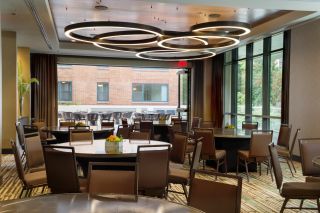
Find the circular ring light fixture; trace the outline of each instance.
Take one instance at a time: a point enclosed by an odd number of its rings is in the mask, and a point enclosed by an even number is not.
[[[160,48],[146,48],[136,53],[136,57],[143,59],[151,60],[170,61],[189,60],[200,60],[212,57],[216,55],[214,52],[210,51],[181,51],[171,50]],[[189,53],[195,53],[195,55],[179,56],[168,56],[168,53],[174,54]],[[153,53],[163,54],[163,56],[152,56]]]
[[[153,34],[139,30],[132,30],[128,31],[120,31],[105,33],[99,34],[94,37],[94,41],[95,39],[97,44],[98,43],[110,45],[146,45],[156,43],[158,39],[158,35]],[[152,38],[133,40],[113,40],[109,38],[117,38],[129,36],[138,36],[141,35],[153,35],[153,37]]]
[[[241,22],[229,21],[219,21],[215,22],[210,22],[202,23],[191,26],[191,31],[194,32],[207,32],[213,30],[222,31],[232,36],[242,36],[247,34],[251,32],[250,28],[251,28],[249,24]],[[231,31],[230,33],[230,29],[232,29],[235,31]]]
[[[227,36],[226,33],[216,32],[206,32],[204,33],[200,32],[196,32],[192,33],[188,32],[186,33],[175,33],[176,35],[171,34],[171,35],[167,34],[167,35],[160,38],[158,44],[158,46],[166,49],[178,50],[197,51],[201,51],[209,49],[213,49],[230,47],[236,45],[240,42],[239,37],[235,36]],[[222,39],[227,40],[222,42],[212,44],[208,43],[204,45],[190,45],[174,44],[169,42],[172,41],[179,40],[182,39]]]
[[[92,22],[85,22],[73,24],[69,25],[65,27],[65,35],[69,38],[78,41],[90,43],[99,43],[104,44],[103,42],[100,41],[92,37],[81,35],[77,33],[76,32],[80,30],[90,29],[109,28],[124,29],[128,30],[139,31],[151,34],[157,36],[162,36],[162,30],[158,28],[151,26],[142,24],[126,22],[122,22],[102,21],[94,21]],[[110,43],[105,43],[105,44],[109,44]]]

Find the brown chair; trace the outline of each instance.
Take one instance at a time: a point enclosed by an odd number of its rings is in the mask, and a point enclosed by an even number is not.
[[[70,138],[70,145],[71,143],[71,142],[78,141],[82,141],[91,142],[92,145],[93,143],[93,132],[92,130],[84,129],[76,129],[72,130],[69,130]]]
[[[56,146],[49,146],[45,145],[43,148],[44,150],[44,154],[46,166],[46,173],[47,177],[48,185],[52,193],[73,193],[86,192],[87,184],[85,179],[79,179],[77,173],[76,161],[75,156],[74,147]]]
[[[305,176],[309,176],[320,177],[320,168],[314,166],[312,160],[316,157],[320,155],[320,138],[302,138],[304,139],[299,139],[300,155],[301,159],[302,173]]]
[[[125,126],[122,125],[118,125],[117,134],[118,137],[122,137],[124,139],[129,139],[130,133],[132,131],[132,127],[127,125]]]
[[[133,140],[146,140],[150,141],[150,133],[148,132],[142,132],[132,131],[134,132],[130,132],[129,138],[129,142],[131,142]]]
[[[251,135],[250,146],[250,150],[240,150],[238,151],[237,164],[237,176],[238,174],[239,164],[241,164],[245,166],[247,178],[247,179],[249,183],[249,179],[248,164],[253,163],[258,163],[259,165],[259,172],[261,176],[261,163],[265,163],[266,161],[267,168],[267,172],[271,168],[269,150],[268,152],[268,146],[272,141],[273,131],[271,130],[252,130]],[[239,161],[241,160],[244,162],[243,164]],[[273,179],[271,172],[270,171],[271,177]]]
[[[192,118],[191,129],[197,128],[200,128],[201,122],[202,119],[199,117],[194,117]]]
[[[37,136],[25,138],[25,146],[26,160],[26,164],[30,172],[40,171],[44,171],[45,169],[45,163],[43,154],[43,150],[41,140],[39,135]]]
[[[154,139],[154,132],[153,121],[146,121],[142,120],[140,123],[140,132],[149,132],[150,134],[150,139]]]
[[[30,173],[30,172],[25,173],[23,167],[21,159],[21,154],[17,148],[16,142],[15,142],[11,140],[10,142],[12,147],[12,149],[14,156],[18,176],[22,184],[22,188],[21,192],[19,196],[21,198],[23,194],[24,191],[26,191],[25,196],[30,196],[30,193],[31,195],[33,189],[37,187],[43,187],[43,191],[45,189],[44,188],[47,184],[46,172],[44,170]]]
[[[234,175],[223,174],[211,171],[202,171],[196,170],[194,178],[191,181],[190,191],[188,199],[188,205],[196,208],[205,212],[211,212],[236,213],[240,213],[241,207],[242,180],[242,178]],[[201,179],[200,177],[197,177],[197,175],[204,175],[217,176],[226,179],[230,179],[236,182],[236,185],[216,181],[212,181],[215,179],[210,177],[210,180]]]
[[[139,193],[144,195],[151,196],[164,197],[166,194],[166,188],[168,184],[169,155],[170,147],[169,145],[154,145],[150,146],[138,146],[137,153],[137,161],[139,164],[138,177],[139,175],[138,185]]]
[[[251,122],[243,121],[242,124],[242,129],[247,130],[257,130],[259,125],[259,123],[257,122]]]
[[[277,145],[276,147],[278,152],[279,157],[284,159],[286,162],[289,168],[292,175],[293,176],[294,176],[293,172],[291,168],[292,165],[292,169],[293,167],[295,174],[296,172],[296,170],[294,164],[292,160],[292,154],[297,138],[300,131],[300,129],[299,127],[296,131],[296,132],[292,141],[290,149],[287,148],[287,146],[281,146]],[[291,165],[290,167],[290,163],[292,164]],[[289,164],[289,160],[290,162]]]
[[[121,124],[126,127],[128,126],[128,122],[127,118],[122,118],[121,120]]]
[[[103,120],[102,122],[101,120],[101,125],[102,129],[103,127],[108,128],[114,128],[114,121],[107,121]]]
[[[68,120],[66,121],[60,121],[59,124],[60,127],[64,127],[75,126],[75,120]]]
[[[184,192],[183,193],[176,191],[169,190],[169,187],[167,187],[167,192],[172,192],[182,194],[186,195],[185,196],[187,200],[188,198],[187,185],[190,185],[190,181],[194,174],[194,172],[199,166],[200,157],[201,153],[202,145],[201,139],[199,140],[198,140],[195,146],[195,149],[193,153],[192,162],[190,168],[190,170],[186,170],[182,168],[177,168],[173,166],[169,165],[169,175],[168,180],[169,184],[181,184]]]
[[[89,162],[88,190],[89,194],[94,195],[110,193],[113,194],[132,195],[137,196],[137,186],[138,175],[137,177],[138,164],[134,163],[116,162]]]
[[[49,138],[48,136],[48,132],[45,131],[46,127],[46,123],[43,121],[36,121],[32,123],[32,126],[35,126],[37,129],[40,136],[41,141],[46,143],[49,144],[56,143],[56,138],[52,137]]]
[[[320,197],[320,183],[318,182],[289,182],[283,183],[283,178],[282,171],[280,166],[280,162],[278,156],[277,150],[274,144],[270,144],[269,146],[269,150],[271,157],[272,166],[274,173],[276,181],[277,188],[278,188],[281,196],[285,199],[281,208],[280,212],[283,212],[285,208],[286,209],[316,209],[319,213],[320,209],[319,199]],[[286,207],[287,202],[291,199],[299,199],[303,201],[305,199],[315,199],[317,202],[317,208],[303,208],[302,203],[302,201],[299,207]]]
[[[215,146],[214,131],[213,129],[197,128],[195,129],[194,130],[194,135],[195,139],[203,138],[203,143],[202,148],[201,155],[200,159],[203,160],[203,169],[205,169],[205,161],[207,160],[211,160],[216,161],[216,170],[218,171],[220,166],[224,164],[224,168],[226,173],[227,171],[227,164],[226,151],[224,150],[216,150]]]
[[[170,161],[174,163],[180,164],[184,164],[186,152],[186,150],[188,142],[188,137],[185,135],[181,133],[174,133],[172,145],[170,153]]]

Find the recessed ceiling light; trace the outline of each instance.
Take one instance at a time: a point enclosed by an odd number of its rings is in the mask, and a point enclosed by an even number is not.
[[[210,14],[208,15],[210,19],[211,18],[218,18],[222,15],[215,13]]]
[[[97,10],[108,10],[109,8],[105,5],[97,4],[97,6],[96,4],[94,8]]]

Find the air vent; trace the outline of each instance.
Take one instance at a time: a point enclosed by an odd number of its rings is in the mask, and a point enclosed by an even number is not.
[[[97,4],[97,6],[96,4],[94,8],[97,10],[106,10],[109,8],[107,6],[99,4]]]

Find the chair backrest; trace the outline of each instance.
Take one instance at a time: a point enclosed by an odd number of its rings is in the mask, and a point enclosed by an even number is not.
[[[71,129],[69,130],[70,138],[70,142],[77,141],[88,141],[92,143],[93,143],[93,132],[92,130],[84,129]]]
[[[192,161],[190,169],[190,177],[193,177],[194,176],[194,172],[197,168],[198,169],[200,163],[201,151],[203,142],[202,144],[202,138],[201,138],[197,140],[194,150],[193,154]]]
[[[127,118],[121,118],[121,124],[124,126],[128,126],[128,122]]]
[[[192,122],[191,128],[193,129],[196,128],[200,128],[201,120],[203,120],[199,117],[193,117]]]
[[[281,168],[279,159],[277,150],[274,144],[272,143],[268,145],[269,149],[269,152],[271,157],[272,169],[274,172],[277,188],[280,189],[282,185],[283,180],[283,176]]]
[[[21,180],[24,185],[26,185],[25,177],[24,172],[23,166],[21,158],[21,154],[18,148],[17,147],[16,142],[12,140],[10,141],[12,149],[14,156],[16,167],[19,179]]]
[[[167,186],[168,180],[169,161],[169,157],[170,145],[154,145],[152,146],[138,146],[137,153],[137,161],[139,164],[139,175],[138,186],[139,190],[163,189]]]
[[[130,134],[131,130],[131,127],[129,126],[118,125],[117,134],[118,137],[121,137],[125,139],[129,139]]]
[[[73,119],[73,112],[62,112],[64,120],[69,120]]]
[[[289,151],[290,155],[291,156],[296,142],[299,134],[301,130],[300,128],[297,128],[296,132],[292,141],[291,146]]]
[[[283,124],[281,124],[278,137],[277,144],[277,145],[285,147],[289,150],[290,142],[291,129],[292,129],[291,125]]]
[[[116,194],[133,195],[137,195],[138,166],[136,163],[132,163],[116,162],[118,163],[110,162],[89,162],[88,185],[88,190],[90,194],[102,194],[109,193]]]
[[[43,150],[41,140],[39,135],[37,136],[36,136],[25,138],[25,147],[26,159],[26,163],[29,169],[38,167],[44,165],[45,162],[44,161]]]
[[[38,122],[33,122],[32,125],[37,127],[41,140],[41,141],[45,141],[47,138],[47,133],[44,131],[42,130],[46,127],[46,123],[42,121],[36,121]]]
[[[130,132],[129,139],[132,140],[150,140],[150,132],[139,132],[133,131],[135,132]]]
[[[20,122],[16,122],[16,129],[18,137],[19,142],[21,146],[24,146],[24,131],[23,126]]]
[[[153,132],[153,122],[151,121],[141,121],[140,124],[140,131],[148,131]]]
[[[175,162],[173,163],[183,164],[185,160],[186,149],[188,141],[188,137],[186,135],[179,133],[175,133],[173,137],[172,148],[171,146],[170,157],[170,161]]]
[[[111,120],[112,114],[113,113],[102,113],[101,116],[101,120]]]
[[[320,155],[320,138],[306,138],[302,139],[299,139],[300,149],[301,164],[302,168],[302,172],[304,176],[320,176],[320,168],[314,166],[312,161],[315,157]]]
[[[188,201],[188,205],[189,205],[205,212],[240,213],[241,205],[242,179],[241,177],[233,175],[229,175],[218,173],[211,171],[204,171],[196,170],[197,178],[192,178],[191,183]],[[206,180],[199,177],[199,175],[206,175],[222,177],[222,178],[236,180],[236,185],[232,184],[215,181],[213,176],[210,180]]]
[[[60,121],[59,123],[60,127],[64,127],[75,126],[75,120],[70,120],[68,121]]]
[[[243,121],[242,124],[242,129],[249,130],[257,130],[259,125],[259,123],[257,122],[249,122]]]
[[[101,123],[101,127],[107,127],[114,128],[114,121],[108,121],[102,120]]]
[[[46,170],[48,185],[50,188],[52,193],[78,193],[80,190],[79,181],[77,173],[75,154],[73,147],[57,146],[43,146],[45,160]]]
[[[215,145],[214,134],[214,130],[210,128],[195,128],[194,131],[195,138],[197,139],[202,137],[203,138],[202,141],[203,142],[202,146],[201,155],[204,156],[204,155],[208,156],[212,156],[216,157],[215,154]]]
[[[273,131],[271,130],[252,130],[251,135],[250,145],[250,149],[249,153],[250,157],[268,157],[269,155],[268,146],[272,141]]]
[[[98,113],[88,113],[87,116],[88,121],[97,121],[98,119],[98,115],[99,117]]]

